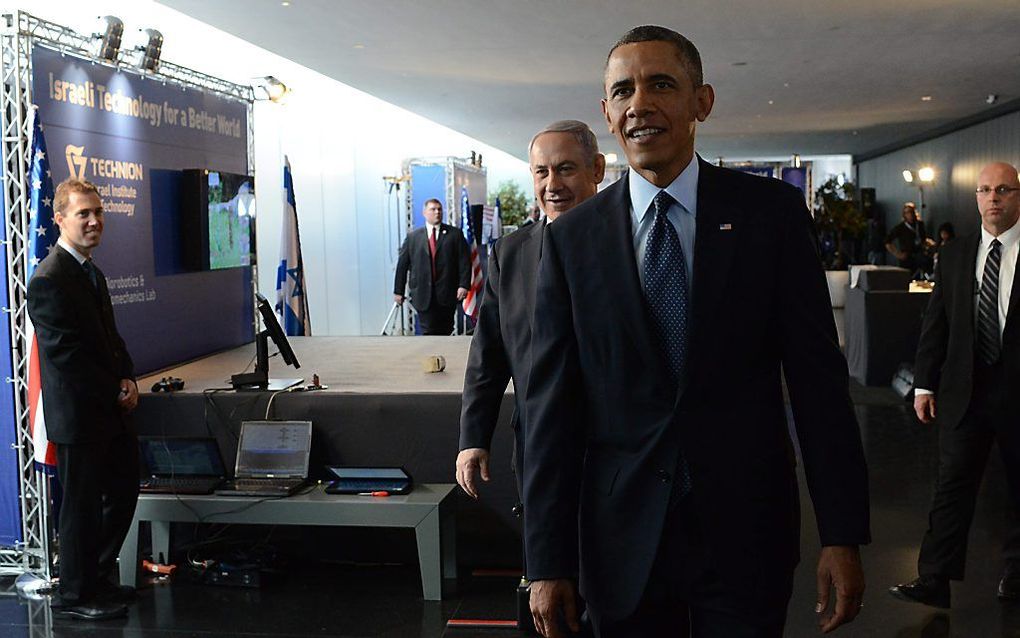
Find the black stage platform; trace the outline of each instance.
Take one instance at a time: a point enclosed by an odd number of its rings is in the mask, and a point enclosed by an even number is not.
[[[416,481],[426,483],[454,483],[464,371],[470,337],[309,337],[290,339],[301,366],[299,371],[285,365],[280,357],[270,358],[271,377],[305,377],[308,384],[316,373],[327,390],[296,393],[243,392],[224,391],[231,374],[245,370],[254,355],[254,345],[234,349],[138,380],[142,393],[135,419],[140,435],[215,436],[228,467],[233,465],[241,421],[265,419],[271,398],[270,418],[309,420],[314,424],[310,471],[313,479],[325,479],[327,464],[404,466]],[[509,423],[513,400],[512,387],[506,394],[492,449],[492,481],[483,485],[482,498],[476,502],[458,490],[458,558],[464,564],[512,567],[520,564],[519,525],[511,510],[517,499],[511,467],[512,433]],[[153,383],[167,375],[185,379],[185,391],[169,394],[148,392]],[[423,373],[421,362],[427,355],[444,355],[448,367],[441,373]],[[344,557],[354,560],[358,557],[345,552]]]

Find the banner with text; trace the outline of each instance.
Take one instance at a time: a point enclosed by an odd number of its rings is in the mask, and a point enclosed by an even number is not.
[[[172,274],[157,275],[154,260],[155,230],[166,227],[159,218],[166,202],[153,202],[151,171],[206,169],[244,175],[247,171],[247,103],[91,62],[38,45],[33,48],[33,99],[45,130],[54,186],[71,175],[97,184],[106,210],[103,244],[95,251],[96,262],[106,274],[119,328],[141,374],[254,340],[251,266]],[[187,233],[209,233],[209,228],[182,228]]]

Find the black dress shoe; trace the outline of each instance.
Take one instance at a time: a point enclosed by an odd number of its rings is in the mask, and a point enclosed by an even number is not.
[[[998,588],[998,598],[1003,601],[1020,601],[1020,566],[1012,565],[1008,565],[1004,570]]]
[[[137,593],[135,588],[127,585],[116,585],[107,581],[101,581],[96,590],[96,600],[106,603],[117,603],[126,604],[134,601],[137,597]]]
[[[890,588],[889,592],[893,597],[910,602],[915,602],[939,608],[950,608],[950,583],[948,578],[931,575],[924,575],[910,582],[897,585]]]
[[[127,615],[127,607],[120,604],[112,604],[93,601],[87,603],[76,605],[66,605],[62,604],[52,605],[53,613],[84,620],[99,621],[120,618]]]

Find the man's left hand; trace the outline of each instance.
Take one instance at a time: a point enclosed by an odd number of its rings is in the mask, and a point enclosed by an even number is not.
[[[138,402],[138,390],[136,382],[131,379],[122,379],[120,383],[120,393],[118,399],[118,403],[121,409],[125,412],[130,412],[134,410]]]
[[[827,546],[822,548],[817,570],[817,583],[818,597],[815,611],[819,616],[819,625],[822,633],[828,633],[853,620],[863,606],[863,596],[865,585],[859,550],[857,546]],[[832,589],[837,593],[834,609],[829,608]]]
[[[466,288],[458,288],[457,291],[457,300],[462,301],[466,298],[468,291]]]

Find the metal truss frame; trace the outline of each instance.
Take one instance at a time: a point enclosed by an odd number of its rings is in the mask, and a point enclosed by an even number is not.
[[[249,175],[254,169],[254,154],[252,106],[255,97],[251,86],[239,85],[168,62],[161,62],[155,73],[139,72],[140,50],[123,51],[119,61],[107,61],[93,55],[93,37],[80,34],[67,27],[43,20],[22,10],[0,15],[0,140],[2,156],[5,241],[9,294],[3,311],[10,316],[12,378],[5,381],[13,385],[16,423],[22,528],[22,542],[14,547],[0,547],[0,575],[34,572],[48,579],[51,575],[53,538],[50,517],[48,476],[35,467],[27,397],[29,351],[26,336],[27,311],[26,307],[29,187],[28,180],[32,99],[32,49],[37,44],[82,57],[94,63],[145,75],[153,79],[176,84],[183,88],[198,89],[247,104],[247,159]]]

